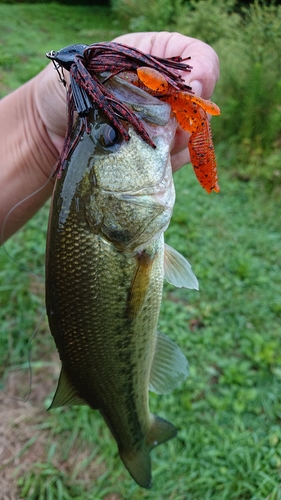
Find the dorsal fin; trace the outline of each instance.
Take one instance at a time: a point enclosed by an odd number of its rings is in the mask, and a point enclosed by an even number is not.
[[[56,391],[51,404],[48,409],[52,409],[57,408],[62,406],[83,405],[87,404],[83,399],[79,397],[76,390],[73,386],[69,380],[63,367],[62,367]]]

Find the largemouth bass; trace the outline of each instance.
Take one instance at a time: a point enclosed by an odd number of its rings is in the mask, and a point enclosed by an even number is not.
[[[138,115],[156,147],[152,147],[143,140],[130,124],[124,122],[131,139],[127,142],[98,107],[90,113],[90,133],[84,133],[56,184],[53,197],[48,230],[46,268],[46,305],[50,328],[58,349],[62,365],[58,386],[51,407],[76,404],[87,404],[101,413],[117,443],[120,456],[131,475],[141,487],[151,488],[151,469],[150,450],[176,435],[176,427],[149,412],[148,387],[158,393],[168,392],[181,383],[188,374],[187,361],[177,346],[167,337],[156,332],[164,277],[176,286],[199,287],[187,261],[177,252],[164,244],[163,234],[169,224],[175,199],[170,156],[177,124],[169,105],[116,77],[110,80],[109,88]],[[78,135],[79,119],[72,140]]]

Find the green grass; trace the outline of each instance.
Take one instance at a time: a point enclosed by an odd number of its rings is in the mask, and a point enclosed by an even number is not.
[[[5,50],[1,50],[0,59],[0,91],[2,96],[8,91],[14,89],[32,77],[39,71],[45,67],[48,62],[44,55],[51,50],[58,50],[65,46],[76,43],[92,43],[96,41],[109,40],[120,34],[120,30],[109,10],[101,7],[67,6],[52,3],[50,4],[0,4],[0,41]]]
[[[188,258],[199,280],[200,292],[179,290],[165,284],[159,327],[180,345],[190,362],[190,376],[186,383],[172,395],[150,396],[151,410],[169,420],[179,428],[178,438],[153,450],[152,457],[154,486],[151,491],[141,490],[131,479],[119,459],[115,443],[99,414],[84,407],[56,410],[42,415],[40,421],[33,423],[36,433],[46,433],[46,459],[31,464],[27,472],[18,480],[19,498],[67,500],[107,500],[111,499],[140,500],[263,500],[272,492],[271,499],[281,499],[280,481],[281,469],[281,360],[280,339],[281,305],[280,287],[281,279],[281,203],[279,190],[269,191],[267,186],[257,181],[243,182],[226,164],[225,147],[217,146],[221,193],[207,195],[198,184],[189,165],[175,175],[177,198],[172,221],[165,240]],[[48,210],[47,205],[20,232],[10,239],[0,251],[0,347],[2,388],[11,369],[26,365],[30,338],[44,309],[43,288],[45,238]],[[27,57],[33,73],[44,63],[44,51],[84,40],[79,31],[71,39],[71,26],[78,24],[85,31],[96,23],[82,15],[90,9],[52,6],[0,5],[1,22],[5,27],[8,47],[12,54],[23,32],[14,28],[30,23],[27,42],[34,52]],[[36,376],[36,362],[44,363],[56,349],[43,321],[31,344],[32,361]],[[22,61],[5,71],[6,84],[10,89],[20,83],[25,70]],[[109,39],[110,22],[102,26],[101,39]],[[47,22],[32,14],[43,10]],[[38,406],[46,408],[50,402],[51,394],[46,401],[42,400]],[[68,13],[68,23],[60,23],[64,12]],[[57,380],[53,374],[53,388]]]

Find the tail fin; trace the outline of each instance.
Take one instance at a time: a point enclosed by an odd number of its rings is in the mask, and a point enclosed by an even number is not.
[[[136,450],[123,450],[119,449],[119,453],[121,458],[130,474],[139,486],[149,489],[152,485],[150,450],[159,444],[163,443],[176,436],[177,430],[173,425],[160,417],[154,416],[150,430],[147,437],[141,447]]]
[[[130,474],[135,481],[140,486],[147,489],[151,488],[152,484],[151,471],[151,461],[148,447],[144,443],[141,448],[137,450],[128,451],[119,449],[119,453],[121,458]]]

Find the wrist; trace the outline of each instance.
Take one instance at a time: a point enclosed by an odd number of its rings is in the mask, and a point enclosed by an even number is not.
[[[51,141],[39,114],[34,97],[36,93],[37,77],[33,79],[3,99],[0,104],[0,131],[1,135],[0,156],[0,184],[2,188],[0,203],[0,225],[4,240],[20,227],[40,208],[51,194],[53,182],[49,179],[59,155],[57,150]]]

